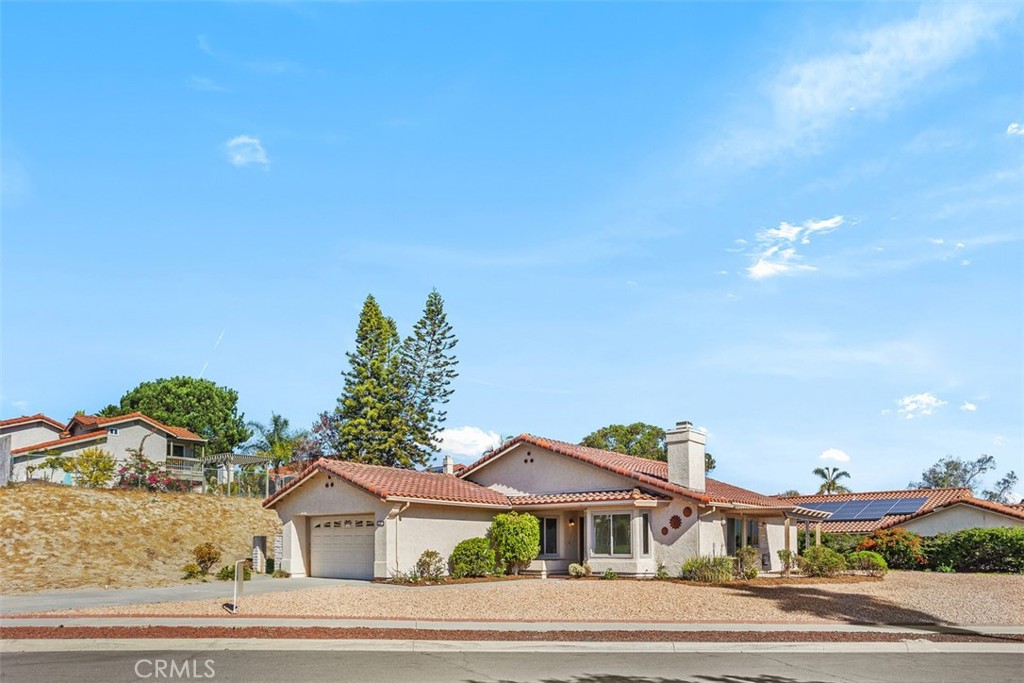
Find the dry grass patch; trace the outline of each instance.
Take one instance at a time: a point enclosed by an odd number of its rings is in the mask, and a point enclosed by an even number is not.
[[[281,527],[275,512],[261,509],[260,500],[184,493],[163,493],[81,488],[34,482],[0,489],[0,528],[4,529],[0,542],[0,592],[8,594],[60,588],[160,586],[181,582],[182,566],[192,561],[191,549],[208,540],[222,550],[224,562],[250,555],[252,535],[275,536]]]

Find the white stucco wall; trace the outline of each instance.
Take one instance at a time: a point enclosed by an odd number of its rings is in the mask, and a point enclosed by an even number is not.
[[[970,505],[958,504],[940,510],[928,515],[908,521],[900,526],[923,536],[933,536],[943,533],[948,533],[973,528],[1024,526],[1024,520],[1010,517],[978,508]]]
[[[513,449],[466,478],[481,485],[494,488],[503,492],[513,494],[536,494],[631,489],[637,483],[626,477],[621,476],[529,444],[520,443]]]
[[[16,450],[20,448],[59,439],[61,429],[44,422],[33,422],[29,423],[8,426],[0,429],[0,435],[11,435],[11,450]]]

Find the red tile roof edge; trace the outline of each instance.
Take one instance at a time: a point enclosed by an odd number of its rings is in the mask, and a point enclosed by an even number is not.
[[[23,447],[11,451],[12,455],[37,452],[55,447],[59,447],[65,444],[91,440],[104,439],[108,436],[105,432],[94,432],[70,437],[68,437]]]
[[[68,428],[72,422],[76,421],[85,426],[105,426],[135,419],[139,419],[149,423],[180,439],[206,442],[207,440],[186,428],[169,425],[156,420],[141,412],[135,411],[124,415],[109,417],[100,417],[93,415],[75,415],[69,420]]]
[[[938,487],[940,488],[898,489],[875,491],[855,492],[836,494],[810,494],[795,496],[771,496],[780,500],[806,502],[820,502],[832,500],[854,499],[858,497],[870,497],[893,494],[906,494],[901,497],[920,497],[923,492],[926,496],[930,492],[960,491],[967,497],[972,493],[970,487]],[[819,498],[823,501],[813,500]]]
[[[4,420],[0,420],[0,428],[39,421],[45,422],[62,430],[66,428],[66,425],[42,413],[38,413],[33,415],[21,416]]]
[[[876,528],[883,529],[898,527],[907,522],[956,505],[969,505],[1019,519],[1024,519],[1024,510],[1016,510],[1009,506],[998,503],[976,498],[970,495],[970,497],[954,499],[917,512]]]

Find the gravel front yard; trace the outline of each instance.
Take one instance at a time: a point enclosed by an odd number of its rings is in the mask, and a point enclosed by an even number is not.
[[[881,581],[840,584],[765,585],[713,587],[651,581],[599,581],[535,580],[433,587],[343,586],[256,595],[243,598],[243,616],[383,618],[520,621],[601,621],[634,620],[681,621],[933,623],[1024,625],[1024,576],[893,572]],[[222,599],[80,610],[73,614],[225,616]]]

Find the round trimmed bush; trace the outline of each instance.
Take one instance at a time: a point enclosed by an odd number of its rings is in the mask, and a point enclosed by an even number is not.
[[[885,575],[888,570],[888,566],[885,560],[880,554],[870,551],[857,551],[850,554],[847,559],[850,569],[866,572],[871,575],[880,577]]]
[[[819,577],[834,577],[847,568],[846,560],[837,552],[825,546],[814,546],[806,550],[798,559],[798,565],[802,573],[808,576]]]
[[[449,573],[454,578],[483,577],[495,572],[495,552],[486,538],[477,537],[467,539],[459,543],[453,550],[448,561]]]
[[[488,531],[488,537],[500,564],[504,566],[509,573],[516,575],[525,568],[538,556],[540,548],[540,529],[538,519],[531,514],[511,512],[495,515]]]
[[[894,569],[920,569],[927,562],[922,549],[922,537],[915,533],[898,527],[891,529],[883,529],[874,531],[858,545],[857,550],[867,550],[876,552],[884,558],[889,568]]]

